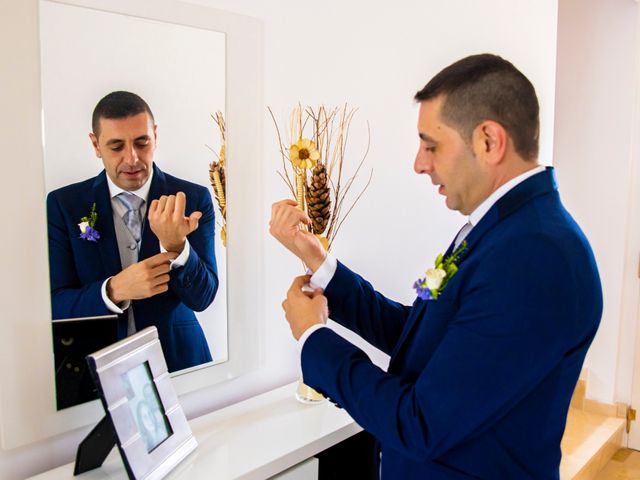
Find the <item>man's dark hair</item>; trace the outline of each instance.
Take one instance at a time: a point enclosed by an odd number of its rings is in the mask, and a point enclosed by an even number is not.
[[[522,73],[509,62],[498,56],[490,54],[480,54],[464,58],[445,68],[429,81],[427,85],[414,96],[415,100],[421,102],[433,99],[441,95],[445,96],[441,113],[442,119],[451,126],[457,129],[466,142],[470,142],[473,131],[482,121],[491,120],[502,125],[512,139],[516,151],[523,159],[533,161],[538,157],[539,131],[539,106],[534,87]]]
[[[92,131],[97,138],[100,133],[100,118],[115,119],[124,118],[145,112],[149,114],[152,122],[154,122],[154,117],[147,103],[139,96],[133,93],[125,91],[115,91],[105,96],[99,101],[94,109],[92,117]]]

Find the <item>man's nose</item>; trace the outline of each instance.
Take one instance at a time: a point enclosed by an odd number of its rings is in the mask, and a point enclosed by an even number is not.
[[[138,160],[137,152],[133,146],[125,148],[125,160],[126,162],[131,164],[135,164]]]
[[[420,148],[416,155],[414,163],[414,171],[418,174],[428,174],[432,173],[433,169],[433,163],[429,160],[427,155]]]

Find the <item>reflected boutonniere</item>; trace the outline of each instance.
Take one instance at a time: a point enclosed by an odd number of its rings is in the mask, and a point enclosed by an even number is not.
[[[94,228],[97,221],[96,205],[94,201],[91,210],[88,216],[84,216],[80,219],[81,223],[78,224],[81,233],[79,237],[87,241],[96,242],[100,237],[99,232]]]
[[[457,263],[460,255],[467,247],[467,243],[465,239],[449,256],[443,258],[442,254],[438,255],[435,262],[435,268],[428,269],[425,273],[425,277],[414,282],[413,288],[416,290],[418,297],[424,300],[437,299],[444,289],[449,281],[458,271]]]

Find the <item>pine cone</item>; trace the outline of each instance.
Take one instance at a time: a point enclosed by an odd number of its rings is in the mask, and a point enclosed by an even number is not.
[[[306,193],[307,208],[307,212],[312,221],[314,234],[322,234],[325,230],[328,224],[331,214],[330,210],[331,204],[330,193],[328,183],[328,177],[326,169],[324,165],[319,163],[314,167]]]

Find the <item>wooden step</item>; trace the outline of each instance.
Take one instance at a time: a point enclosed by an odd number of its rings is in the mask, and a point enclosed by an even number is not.
[[[625,423],[624,419],[611,416],[607,416],[579,409],[572,406],[569,410],[565,432],[561,445],[563,454],[560,469],[560,480],[591,480],[596,476],[621,446]]]

